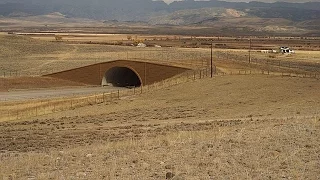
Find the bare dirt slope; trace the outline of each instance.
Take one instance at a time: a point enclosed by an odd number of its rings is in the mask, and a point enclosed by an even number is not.
[[[70,81],[52,78],[46,77],[19,77],[1,78],[0,76],[0,91],[20,90],[25,89],[23,90],[29,89],[50,88],[59,87],[78,86],[85,86],[85,84]]]
[[[178,85],[165,89],[123,99],[105,104],[91,106],[31,119],[0,123],[0,161],[3,162],[0,167],[0,177],[23,179],[29,178],[44,179],[74,179],[78,178],[87,179],[164,179],[174,173],[174,179],[219,179],[223,178],[232,179],[319,179],[320,129],[320,98],[318,90],[320,86],[319,80],[304,78],[298,78],[266,76],[223,76]]]

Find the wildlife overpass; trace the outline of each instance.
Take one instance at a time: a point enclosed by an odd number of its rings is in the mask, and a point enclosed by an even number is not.
[[[118,87],[138,86],[149,85],[155,83],[182,73],[188,70],[187,68],[166,65],[147,62],[132,61],[124,60],[117,60],[115,61],[105,62],[82,67],[78,68],[50,74],[44,76],[62,79],[78,82],[91,85],[112,85]]]

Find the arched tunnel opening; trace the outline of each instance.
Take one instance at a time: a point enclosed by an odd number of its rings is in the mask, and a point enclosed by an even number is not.
[[[141,81],[139,77],[132,69],[125,67],[114,67],[110,69],[105,73],[105,80],[107,84],[107,85],[111,85],[117,87],[137,87],[141,86]]]

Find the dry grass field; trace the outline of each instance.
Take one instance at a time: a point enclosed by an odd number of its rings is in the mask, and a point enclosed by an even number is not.
[[[251,58],[256,59],[278,60],[282,61],[297,62],[303,62],[316,63],[314,64],[320,63],[320,51],[310,51],[300,50],[296,50],[294,54],[290,54],[272,53],[264,53],[260,52],[257,50],[252,50],[251,53]],[[248,50],[235,50],[227,49],[229,50],[220,49],[219,51],[227,53],[238,56],[240,58],[244,58],[248,59]],[[276,48],[273,49],[277,50]]]
[[[63,38],[62,42],[54,40],[54,33],[39,36],[39,34],[32,34],[24,36],[12,35],[0,35],[0,53],[0,76],[4,77],[19,76],[37,76],[79,67],[96,63],[122,59],[126,59],[178,65],[195,69],[207,67],[210,59],[210,52],[209,45],[211,41],[204,37],[202,39],[192,38],[191,39],[185,36],[160,36],[105,34],[60,33]],[[275,49],[279,47],[279,42],[270,40],[267,44],[261,44],[261,48],[256,39],[251,55],[251,59],[259,64],[265,64],[273,61],[276,65],[282,62],[291,68],[289,63],[311,63],[311,66],[319,66],[320,52],[316,50],[310,50],[308,45],[304,45],[302,49],[306,48],[306,50],[296,50],[296,53],[291,55],[273,54],[267,54],[256,51],[264,48],[271,48]],[[235,59],[241,61],[248,59],[248,49],[225,49],[229,47],[240,48],[247,48],[247,39],[239,39],[225,38],[221,40],[213,39],[214,44],[226,43],[232,44],[226,48],[214,47],[213,60],[218,61],[216,65],[229,66],[230,62],[224,60]],[[127,35],[142,41],[151,46],[146,48],[139,48],[130,46],[135,40],[127,40]],[[307,42],[311,41],[312,47],[317,47],[316,40],[306,40]],[[298,40],[294,39],[291,43],[295,46],[301,46],[298,44],[293,44]],[[155,45],[162,45],[162,48],[150,47]],[[282,41],[288,43],[289,40],[285,39]],[[319,73],[318,67],[314,72]],[[303,68],[301,72],[306,72]],[[196,48],[187,48],[189,47],[198,47]]]
[[[226,75],[187,81],[176,85],[113,99],[102,103],[90,103],[86,106],[74,108],[49,114],[9,121],[0,122],[0,179],[6,180],[19,179],[138,179],[167,179],[178,180],[235,179],[320,179],[320,87],[319,78],[308,78],[254,74],[248,75],[230,75],[231,73],[246,70],[259,73],[263,70],[271,70],[276,72],[319,73],[319,51],[313,48],[320,45],[312,41],[312,47],[304,46],[294,54],[289,56],[264,54],[252,51],[252,58],[261,60],[251,64],[245,61],[248,57],[248,49],[214,48],[214,62],[218,72]],[[196,69],[207,67],[210,59],[209,43],[196,48],[186,48],[199,45],[196,37],[188,40],[172,36],[168,39],[156,39],[152,36],[142,36],[151,44],[159,44],[163,46],[167,43],[173,47],[153,47],[141,48],[112,44],[122,40],[126,35],[99,35],[63,34],[63,42],[56,42],[51,35],[32,35],[24,36],[0,34],[0,92],[16,89],[46,88],[72,86],[83,86],[83,84],[39,77],[40,75],[96,63],[120,59],[140,60],[184,66]],[[244,48],[247,41],[236,41],[232,38],[225,38],[222,42],[230,43],[231,47]],[[279,42],[261,42],[262,47],[277,47]],[[281,67],[270,63],[273,59],[278,61],[288,66]],[[291,42],[297,46],[302,45],[293,40]],[[130,42],[125,38],[123,43]]]
[[[0,158],[1,162],[0,175],[3,179],[164,179],[171,173],[175,174],[174,179],[319,179],[320,125],[320,98],[318,90],[320,86],[319,80],[304,78],[248,75],[246,76],[224,76],[199,80],[136,96],[129,97],[104,104],[94,105],[34,118],[0,123],[1,148]]]
[[[208,58],[204,57],[209,55],[208,53],[204,54],[200,51],[180,48],[156,48],[152,47],[148,48],[140,48],[129,46],[118,46],[102,44],[70,44],[62,42],[50,42],[41,40],[33,39],[29,37],[21,36],[0,35],[1,48],[0,63],[0,76],[37,76],[84,66],[101,62],[123,59],[140,60],[145,60],[162,63],[166,63],[172,61],[190,64],[198,66],[203,66]]]

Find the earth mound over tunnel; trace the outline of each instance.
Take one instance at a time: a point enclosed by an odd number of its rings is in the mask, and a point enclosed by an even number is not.
[[[91,85],[111,85],[120,87],[137,86],[149,85],[155,83],[182,73],[190,69],[181,67],[159,64],[146,62],[123,60],[115,60],[117,61],[112,61],[95,64],[78,68],[50,74],[44,76],[68,80]]]

